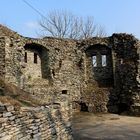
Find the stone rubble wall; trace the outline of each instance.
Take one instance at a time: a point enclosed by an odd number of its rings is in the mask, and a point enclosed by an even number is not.
[[[106,38],[94,38],[87,40],[83,41],[79,45],[80,49],[84,52],[86,53],[88,49],[89,54],[97,50],[93,47],[97,45],[99,53],[103,53],[100,46],[106,46],[106,48],[111,48],[112,66],[110,64],[112,71],[113,72],[105,72],[103,67],[100,68],[99,77],[103,74],[109,74],[113,73],[112,75],[112,79],[110,79],[112,86],[108,87],[104,87],[106,88],[100,86],[100,81],[102,80],[96,80],[94,73],[93,74],[95,68],[93,68],[91,57],[90,55],[86,55],[85,59],[84,68],[85,69],[84,73],[85,77],[84,78],[85,82],[83,86],[84,90],[81,98],[83,99],[81,103],[85,103],[88,109],[88,111],[96,112],[95,110],[99,110],[97,112],[102,112],[107,111],[115,113],[119,113],[126,112],[129,114],[134,114],[132,115],[140,114],[140,91],[139,87],[140,82],[139,73],[139,68],[140,62],[139,64],[140,55],[139,57],[140,51],[139,52],[140,48],[139,42],[134,36],[127,34],[114,34],[110,37]],[[102,73],[102,69],[103,71],[105,73]]]
[[[0,57],[0,77],[3,77],[5,73],[5,38],[0,38],[0,54],[1,52]]]
[[[4,93],[3,92],[4,85],[2,81],[4,80],[5,76],[5,38],[4,37],[0,37],[0,95]]]
[[[112,69],[112,64],[111,62],[107,62],[107,67],[102,67],[101,64],[101,55],[104,54],[108,57],[108,61],[111,61],[111,56],[110,52],[111,48],[108,48],[110,42],[109,42],[108,38],[93,38],[85,40],[79,42],[78,46],[80,51],[82,52],[82,56],[81,75],[81,82],[80,80],[81,87],[80,91],[81,93],[80,100],[78,100],[73,103],[73,107],[74,111],[78,111],[83,110],[95,113],[102,112],[106,113],[107,111],[108,113],[107,104],[109,100],[110,88],[112,87],[113,83],[114,82],[111,82],[113,74]],[[96,55],[97,56],[97,60],[98,66],[93,68],[92,59],[92,55]]]
[[[69,118],[70,118],[70,115],[68,110],[69,109],[62,105],[60,109],[60,105],[47,106],[35,107],[37,108],[29,107],[21,107],[21,109],[17,111],[14,107],[14,106],[6,104],[0,104],[0,140],[72,140],[72,136],[71,125]]]
[[[35,96],[40,99],[43,103],[51,103],[54,99],[54,97],[61,96],[63,90],[67,91],[67,95],[70,95],[71,99],[74,100],[79,100],[80,98],[80,91],[82,86],[82,82],[80,81],[83,81],[81,65],[82,65],[82,54],[80,50],[79,51],[76,45],[76,41],[70,40],[66,40],[54,38],[36,39],[26,38],[18,36],[17,36],[13,38],[9,38],[6,40],[7,44],[5,45],[6,53],[5,51],[6,57],[5,55],[6,60],[5,65],[6,69],[5,78],[5,82],[7,83],[11,83],[17,86]],[[28,51],[28,47],[29,47],[30,53],[28,53],[28,56],[31,61],[33,61],[34,52],[40,50],[41,54],[40,57],[41,61],[38,61],[38,64],[33,64],[35,63],[28,61],[26,64],[24,61],[24,56],[26,51]],[[41,71],[42,75],[41,77],[40,71]],[[32,51],[32,47],[34,47],[33,49]],[[40,65],[40,69],[39,68]]]
[[[121,34],[114,34],[111,38],[112,42],[114,59],[113,61],[114,65],[114,87],[113,92],[110,96],[109,106],[109,111],[112,112],[119,113],[126,112],[129,114],[139,115],[140,113],[140,96],[139,91],[140,91],[138,79],[139,79],[138,75],[139,75],[138,69],[139,61],[139,54],[138,50],[140,46],[138,44],[138,40],[131,35]]]
[[[23,56],[22,54],[23,48],[21,47],[23,42],[22,38],[19,37],[15,38],[11,38],[7,37],[5,41],[6,41],[5,50],[5,72],[6,70],[5,75],[5,82],[14,84],[15,85],[19,87],[22,85],[20,85],[21,83],[21,78],[23,73],[22,70],[23,64],[22,66]]]
[[[98,110],[99,113],[103,111],[107,112],[109,107],[110,112],[118,113],[121,107],[133,112],[140,112],[138,108],[140,108],[140,94],[139,85],[140,61],[139,63],[140,55],[140,46],[137,39],[133,36],[128,34],[114,34],[110,37],[100,38],[96,37],[85,40],[75,40],[54,38],[50,37],[46,37],[42,39],[35,39],[31,38],[23,37],[12,31],[6,28],[6,32],[4,35],[2,29],[2,36],[0,40],[0,49],[2,53],[0,57],[0,72],[1,76],[4,76],[5,83],[11,83],[28,92],[40,100],[42,104],[51,103],[64,102],[62,97],[66,94],[71,102],[77,103],[79,111],[80,103],[85,103],[88,108],[88,111],[94,112],[94,110]],[[98,51],[100,54],[108,48],[109,57],[109,61],[113,61],[111,62],[108,68],[102,67],[98,69],[93,69],[92,61],[86,53],[88,49],[90,51]],[[29,53],[31,59],[33,60],[33,53],[36,52],[40,55],[40,61],[37,68],[35,64],[29,64],[29,65],[24,62],[24,57],[25,53],[28,49],[28,46],[31,53]],[[101,87],[99,82],[104,83],[109,82],[110,87]],[[101,50],[102,46],[106,49]],[[90,50],[90,46],[94,50]],[[95,50],[95,45],[98,48]],[[89,89],[89,86],[94,88]],[[5,48],[4,50],[3,45]]]

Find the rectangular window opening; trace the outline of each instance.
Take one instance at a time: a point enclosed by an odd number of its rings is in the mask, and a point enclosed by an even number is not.
[[[62,94],[67,94],[67,90],[62,90]]]
[[[97,57],[96,56],[92,56],[92,61],[93,67],[97,67]]]
[[[106,55],[102,55],[102,65],[103,67],[107,66],[107,59]]]
[[[37,55],[38,54],[34,53],[34,63],[37,64]]]
[[[25,52],[24,60],[26,64],[27,62],[27,52]]]

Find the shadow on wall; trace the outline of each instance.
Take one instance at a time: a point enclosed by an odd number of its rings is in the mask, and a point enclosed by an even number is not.
[[[97,83],[99,87],[109,87],[113,86],[114,82],[113,77],[113,73],[112,58],[112,54],[111,49],[107,46],[99,44],[95,44],[97,45],[90,46],[86,51],[87,57],[87,68],[89,68],[91,72],[88,73],[91,73],[90,78],[95,80]]]
[[[29,71],[33,69],[34,70],[36,70],[36,72],[40,71],[41,75],[41,77],[45,79],[49,79],[50,77],[49,61],[49,50],[44,47],[44,46],[38,44],[34,44],[35,43],[31,44],[27,44],[24,46],[25,50],[25,54],[24,59],[25,63],[27,63],[27,64],[29,63],[27,70],[28,68]],[[40,66],[39,67],[39,68],[36,67]],[[31,61],[32,59],[32,63]]]
[[[114,113],[123,114],[121,113],[129,114],[133,113],[132,106],[133,106],[138,103],[139,103],[138,94],[138,89],[137,84],[138,84],[136,79],[137,75],[137,64],[133,62],[129,61],[124,61],[120,63],[117,63],[115,74],[115,87],[113,91],[110,95],[108,105],[109,112]]]
[[[80,103],[81,110],[80,111],[88,112],[88,105],[87,107],[86,103]]]

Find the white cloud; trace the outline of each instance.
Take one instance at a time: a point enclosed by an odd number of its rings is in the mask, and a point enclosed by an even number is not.
[[[27,21],[29,22],[25,23],[25,26],[28,28],[32,29],[36,29],[40,27],[38,23],[39,22],[33,21]]]

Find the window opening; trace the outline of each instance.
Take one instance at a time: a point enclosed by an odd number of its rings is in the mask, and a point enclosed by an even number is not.
[[[37,63],[37,55],[38,54],[34,53],[34,63],[38,64]]]
[[[24,60],[26,64],[27,62],[27,52],[25,52]]]
[[[67,90],[62,90],[62,94],[67,94]]]
[[[92,56],[92,61],[93,67],[97,67],[97,57],[96,56]]]
[[[102,55],[102,65],[103,67],[107,66],[107,62],[106,55]]]

